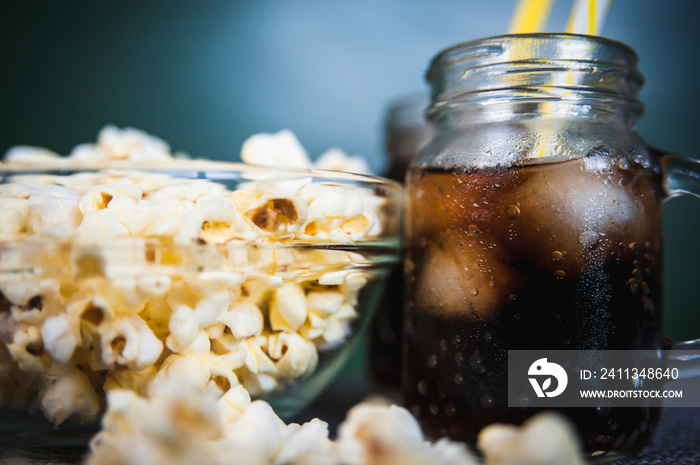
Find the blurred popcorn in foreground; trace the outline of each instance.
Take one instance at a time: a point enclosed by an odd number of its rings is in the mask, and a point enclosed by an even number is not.
[[[0,185],[0,240],[9,246],[0,256],[0,269],[13,271],[0,277],[0,407],[41,408],[51,422],[59,424],[69,419],[84,423],[96,422],[103,409],[105,396],[115,390],[131,390],[138,398],[160,392],[173,380],[192,383],[200,390],[224,396],[229,419],[244,409],[243,397],[267,395],[314,372],[323,353],[341,345],[352,332],[352,322],[358,318],[359,293],[373,275],[349,268],[370,262],[359,253],[294,247],[298,243],[344,243],[371,238],[381,233],[381,200],[362,187],[327,185],[304,178],[251,177],[230,190],[225,184],[206,179],[177,178],[164,173],[136,170],[140,165],[195,170],[198,162],[174,160],[167,143],[140,130],[107,126],[100,132],[97,143],[78,145],[66,158],[41,148],[17,147],[10,150],[2,164],[11,167],[57,167],[56,174],[17,172]],[[302,146],[289,130],[274,135],[264,134],[251,137],[243,146],[242,157],[248,162],[305,168],[312,166]],[[332,157],[334,168],[359,167],[357,163],[335,151]],[[35,267],[51,271],[34,275]],[[19,244],[28,244],[28,250],[17,251]],[[131,398],[122,393],[118,405]],[[118,169],[121,162],[130,162],[127,169]]]
[[[185,383],[170,383],[156,395],[147,400],[130,391],[114,390],[108,396],[109,409],[103,420],[103,429],[91,442],[90,465],[189,464],[224,465],[475,465],[479,462],[464,444],[442,439],[434,443],[426,441],[416,420],[406,409],[376,401],[366,401],[352,408],[338,430],[338,437],[333,441],[329,440],[327,424],[317,418],[303,425],[293,424],[285,425],[264,401],[240,402],[244,407],[233,415],[226,415],[226,394],[208,392],[204,394]],[[522,427],[507,425],[493,425],[486,428],[479,437],[479,446],[485,454],[485,465],[583,465],[573,431],[565,419],[554,414],[544,413],[534,417]]]
[[[389,406],[372,403],[365,403],[355,406],[350,410],[346,419],[339,427],[339,437],[337,441],[337,450],[340,464],[355,465],[476,465],[476,460],[463,444],[443,439],[433,443],[426,441],[416,420],[406,409],[393,405]]]
[[[334,441],[329,440],[328,425],[317,418],[302,425],[283,423],[264,400],[252,402],[236,415],[224,415],[227,394],[203,393],[186,384],[170,383],[158,395],[144,398],[128,390],[113,390],[108,395],[109,408],[103,419],[103,429],[92,441],[88,465],[112,464],[151,465],[170,464],[287,465],[475,465],[476,461],[464,445],[442,440],[434,444],[424,441],[418,424],[408,411],[400,407],[363,403],[352,409],[339,429],[339,437]]]
[[[488,426],[482,430],[479,436],[477,445],[484,455],[486,465],[585,465],[575,430],[566,418],[554,412],[545,412],[532,417],[519,428],[512,425],[494,424]]]

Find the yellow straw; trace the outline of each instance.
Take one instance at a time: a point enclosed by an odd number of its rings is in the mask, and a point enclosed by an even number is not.
[[[594,35],[598,35],[601,30],[612,0],[575,0],[567,23],[566,32],[571,33]]]
[[[565,32],[581,34],[597,35],[601,29],[612,0],[574,0],[574,2]],[[519,0],[515,10],[508,30],[509,34],[541,32],[546,23],[551,10],[553,0]],[[553,151],[552,132],[545,129],[536,142],[531,152],[536,158],[542,158],[547,156]],[[575,79],[570,70],[565,76],[558,76],[554,84],[571,86]],[[551,103],[543,103],[544,107],[549,107]]]
[[[545,25],[550,13],[553,2],[553,0],[519,0],[513,15],[508,31],[509,34],[513,34],[537,32],[541,32]]]

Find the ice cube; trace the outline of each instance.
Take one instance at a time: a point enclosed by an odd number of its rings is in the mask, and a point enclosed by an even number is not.
[[[582,266],[586,266],[592,252],[597,258],[604,255],[619,243],[639,240],[646,235],[648,213],[641,199],[630,187],[612,158],[595,155],[559,163],[550,163],[522,168],[530,173],[526,180],[513,190],[511,202],[519,206],[519,213],[514,222],[514,247],[536,262],[540,268],[554,272],[561,270],[576,277]]]
[[[419,272],[416,291],[416,303],[419,309],[433,313],[461,315],[467,318],[486,321],[493,319],[502,311],[508,302],[509,296],[517,291],[520,280],[515,271],[508,266],[508,260],[502,248],[492,239],[483,234],[478,238],[458,229],[450,229],[442,233],[436,242],[430,245]]]

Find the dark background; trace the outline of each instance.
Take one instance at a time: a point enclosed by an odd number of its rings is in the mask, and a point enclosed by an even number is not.
[[[15,144],[40,145],[65,154],[77,143],[94,141],[99,130],[107,123],[143,129],[168,141],[174,149],[199,157],[236,160],[243,139],[255,132],[292,129],[314,157],[333,145],[367,157],[375,171],[383,171],[382,130],[387,104],[403,94],[426,91],[422,76],[432,55],[456,42],[505,33],[516,0],[430,1],[410,0],[344,1],[300,0],[216,1],[212,0],[94,1],[4,1],[0,7],[0,153]],[[641,95],[647,110],[638,127],[649,143],[669,151],[697,157],[700,59],[700,1],[614,0],[602,35],[628,43],[640,53],[640,68],[647,81]],[[700,338],[700,308],[694,291],[700,289],[698,229],[700,225],[700,201],[683,197],[666,205],[666,329],[671,338]],[[546,30],[561,31],[565,26],[572,1],[558,0]]]

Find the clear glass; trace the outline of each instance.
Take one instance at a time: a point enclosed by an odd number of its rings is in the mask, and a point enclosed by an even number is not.
[[[636,121],[643,109],[636,96],[642,83],[635,53],[624,44],[596,37],[559,34],[531,34],[489,38],[455,46],[436,56],[427,75],[433,93],[429,114],[437,134],[410,167],[406,187],[405,267],[406,271],[406,334],[403,392],[406,403],[430,436],[448,436],[473,443],[482,427],[495,422],[520,423],[541,409],[507,407],[507,350],[512,349],[642,349],[669,348],[673,345],[661,334],[661,220],[663,200],[678,193],[698,193],[698,162],[666,155],[648,146],[636,132]],[[562,410],[578,427],[588,456],[609,459],[636,451],[647,444],[661,417],[659,408],[575,408]]]
[[[402,295],[403,271],[401,267],[397,267],[389,278],[384,295],[372,328],[371,345],[370,370],[373,388],[389,398],[396,399],[400,397],[403,321],[403,310]],[[389,104],[384,127],[384,143],[388,166],[385,176],[399,182],[404,182],[408,166],[411,161],[432,136],[432,130],[425,118],[425,114],[429,101],[427,93],[403,96]]]
[[[193,309],[213,293],[228,292],[230,311],[237,299],[253,302],[263,314],[262,334],[270,339],[290,333],[309,340],[318,356],[311,368],[270,385],[270,379],[238,365],[228,367],[253,397],[267,399],[281,417],[289,418],[307,405],[328,384],[356,346],[372,319],[387,275],[399,260],[399,239],[401,186],[380,178],[325,171],[276,169],[229,163],[186,160],[157,165],[117,163],[80,165],[59,160],[34,164],[0,164],[0,209],[16,203],[18,189],[37,193],[37,184],[97,188],[86,180],[99,176],[123,180],[141,179],[172,186],[182,181],[194,181],[189,188],[200,186],[203,195],[216,191],[221,199],[242,188],[263,195],[251,210],[238,212],[239,216],[201,222],[201,237],[183,242],[164,235],[106,237],[18,232],[0,234],[0,449],[43,459],[54,456],[63,460],[80,457],[99,425],[99,415],[87,418],[75,415],[54,424],[47,420],[43,400],[52,386],[76,368],[85,375],[103,410],[107,390],[137,368],[116,364],[103,370],[90,354],[97,347],[104,349],[110,325],[126,314],[137,315],[163,343],[163,351],[152,367],[161,371],[165,359],[177,352],[167,340],[173,332],[174,303],[187,288]],[[362,202],[375,213],[373,230],[357,240],[322,237],[320,220],[312,227],[303,207],[290,214],[289,204],[299,200],[300,185],[315,189],[336,188]],[[337,320],[342,336],[330,344],[312,328],[276,329],[272,316],[275,290],[290,283],[300,283],[307,297],[313,292],[343,293],[346,316]],[[236,334],[234,328],[214,323],[206,327],[211,355],[225,365],[226,356],[257,336]],[[46,338],[48,319],[71,314],[79,328],[75,350],[61,357]],[[288,223],[286,231],[229,238],[223,224],[243,220],[265,228],[277,212],[279,221]],[[260,346],[282,374],[281,361],[300,346],[282,344],[276,356],[271,345]],[[123,351],[128,341],[116,337],[108,346]],[[225,391],[232,383],[212,374],[212,380]],[[27,300],[16,296],[28,295],[26,289],[37,289],[37,295]],[[113,200],[109,195],[98,198],[106,209]],[[173,199],[191,194],[173,189]],[[300,367],[292,362],[292,373]],[[219,226],[224,236],[216,236]]]

